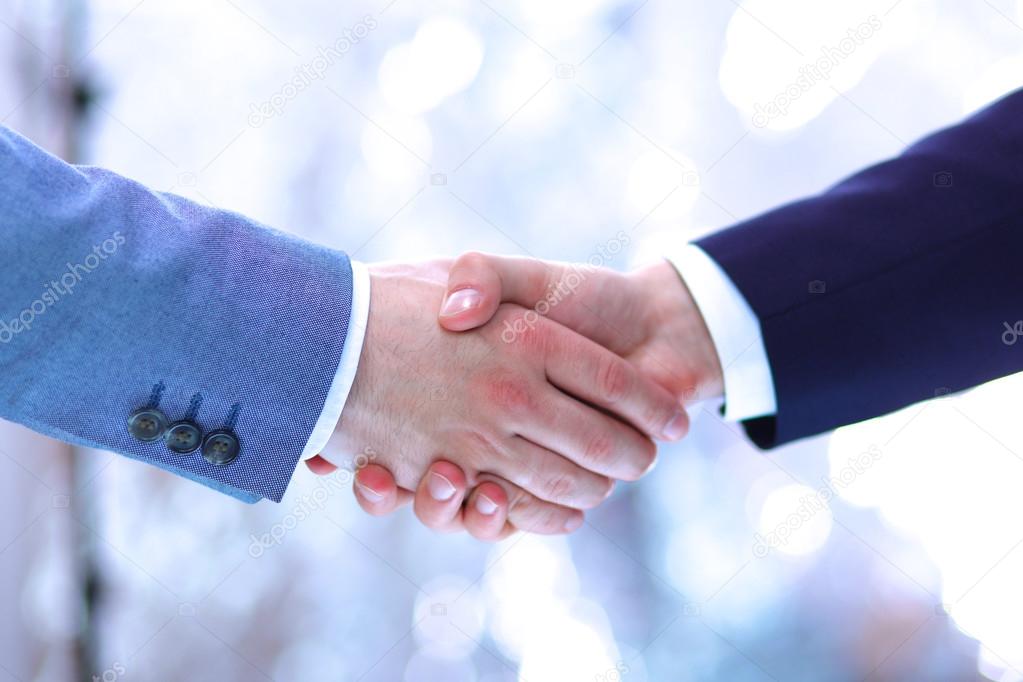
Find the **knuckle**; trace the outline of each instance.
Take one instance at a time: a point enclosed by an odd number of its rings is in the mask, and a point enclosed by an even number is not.
[[[462,267],[475,269],[485,267],[489,265],[489,259],[487,255],[481,252],[475,251],[469,251],[458,257],[455,262],[455,267]]]
[[[531,495],[515,485],[506,481],[503,483],[508,499],[509,516],[513,509],[527,505],[532,497]]]
[[[612,356],[601,360],[598,370],[597,382],[601,397],[609,404],[615,404],[622,400],[629,394],[631,387],[631,374],[624,361],[619,358]]]
[[[536,531],[540,529],[540,522],[541,510],[545,504],[529,494],[524,494],[520,496],[510,505],[508,519],[518,529],[522,531],[531,532]]]
[[[565,529],[565,521],[571,512],[564,507],[537,499],[530,495],[526,495],[508,510],[508,519],[518,530],[530,533],[557,533]]]
[[[509,501],[508,512],[508,518],[518,525],[518,519],[524,519],[530,514],[531,508],[536,504],[536,498],[520,489],[516,489],[512,494]]]
[[[513,343],[525,352],[539,354],[546,353],[549,335],[548,322],[536,309],[526,309],[514,304],[505,303],[500,306],[491,324],[484,328],[490,330],[491,337],[496,337],[505,343]]]
[[[545,498],[553,502],[557,502],[573,500],[577,494],[578,488],[576,481],[569,474],[558,474],[560,475],[550,476],[545,478],[543,487]]]
[[[538,300],[546,296],[555,289],[560,279],[559,274],[560,268],[554,267],[543,266],[542,261],[536,261],[532,261],[542,266],[528,273],[526,281],[527,287],[533,298]]]
[[[605,477],[586,471],[560,472],[551,475],[547,475],[538,481],[535,489],[542,499],[534,499],[532,506],[535,514],[541,508],[560,505],[577,509],[589,509],[597,506],[606,499],[613,487],[613,481]]]
[[[564,527],[564,514],[561,508],[554,505],[545,505],[537,516],[534,528],[535,531],[541,531],[550,532]]]
[[[543,330],[543,326],[538,323],[540,319],[537,313],[529,311],[522,315],[523,329],[519,336],[520,343],[523,349],[531,352],[536,351],[543,352],[546,348],[546,335]]]
[[[520,415],[530,413],[534,405],[534,399],[528,383],[517,377],[507,375],[494,377],[487,385],[486,389],[491,403],[499,409],[508,413]]]
[[[507,449],[501,446],[499,438],[493,436],[482,430],[467,430],[460,438],[459,450],[464,454],[465,461],[470,463],[469,471],[462,471],[468,479],[472,479],[477,471],[485,470],[496,462],[507,457]]]
[[[583,461],[583,466],[592,470],[593,468],[606,466],[608,462],[611,458],[615,448],[615,440],[611,434],[602,431],[592,435],[588,438],[581,454]]]

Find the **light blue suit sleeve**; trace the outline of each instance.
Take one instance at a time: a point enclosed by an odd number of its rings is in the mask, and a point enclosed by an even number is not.
[[[62,441],[109,450],[159,466],[248,502],[281,499],[322,409],[343,352],[351,312],[352,272],[348,256],[267,228],[238,214],[202,206],[175,195],[156,192],[104,169],[67,165],[6,128],[0,127],[0,226],[4,257],[0,269],[0,416]],[[238,440],[237,456],[227,464],[212,464],[204,446],[180,455],[162,439],[143,442],[126,427],[131,414],[146,406],[158,410],[170,422],[191,421],[203,436],[224,429]]]

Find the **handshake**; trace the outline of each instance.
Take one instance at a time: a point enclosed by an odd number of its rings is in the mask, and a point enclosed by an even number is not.
[[[354,492],[362,508],[374,515],[388,514],[411,500],[421,522],[444,533],[464,529],[480,540],[497,540],[517,530],[549,534],[572,532],[583,523],[583,511],[604,502],[618,480],[637,480],[654,466],[657,440],[678,441],[689,430],[684,398],[719,396],[722,392],[722,369],[703,318],[675,268],[667,261],[626,274],[586,265],[558,264],[529,259],[468,254],[454,261],[436,261],[420,265],[370,265],[371,305],[358,369],[335,435],[346,453],[374,452],[375,458],[356,472]],[[336,465],[319,455],[306,462],[314,473],[329,474]]]
[[[622,274],[599,268],[472,254],[451,262],[350,267],[346,254],[272,232],[242,216],[157,192],[100,168],[70,166],[0,125],[0,216],[10,268],[0,269],[0,366],[0,416],[59,439],[110,450],[160,466],[246,501],[280,500],[300,455],[319,474],[348,464],[321,451],[332,432],[342,452],[375,456],[355,473],[355,494],[366,511],[382,515],[412,500],[419,519],[435,530],[466,530],[479,539],[498,539],[515,529],[543,533],[567,533],[582,524],[582,511],[602,503],[617,480],[636,480],[654,465],[656,440],[677,441],[687,432],[686,400],[728,395],[726,419],[740,421],[752,443],[766,449],[888,413],[914,403],[1023,371],[1023,359],[1004,332],[1018,316],[1023,270],[1015,266],[1023,247],[1019,181],[1023,131],[1023,90],[820,193],[686,244],[670,261]],[[145,439],[125,425],[137,411],[156,406],[185,425]],[[196,451],[200,434],[234,435],[234,458]],[[190,450],[161,441],[178,432],[193,434]],[[64,263],[83,279],[68,297]],[[921,341],[919,328],[935,330]]]

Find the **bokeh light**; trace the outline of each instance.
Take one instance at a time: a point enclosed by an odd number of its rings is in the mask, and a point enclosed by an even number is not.
[[[391,48],[382,61],[379,73],[380,87],[384,97],[392,106],[407,114],[419,114],[435,108],[446,98],[464,90],[473,82],[482,62],[484,52],[483,43],[474,31],[456,18],[430,19],[422,25],[411,42]]]
[[[7,505],[0,521],[0,598],[12,615],[0,628],[1,664],[19,679],[78,679],[60,666],[86,636],[99,673],[129,661],[128,677],[433,682],[720,680],[972,679],[976,669],[993,680],[1023,680],[1020,642],[1023,454],[1016,398],[1023,386],[1015,377],[903,411],[764,453],[709,402],[695,407],[692,435],[682,444],[663,446],[657,469],[641,482],[626,484],[570,538],[511,538],[493,547],[424,530],[410,512],[379,520],[362,514],[345,484],[257,557],[252,542],[281,524],[318,482],[300,468],[283,504],[246,506],[135,462],[95,452],[48,456],[46,442],[3,427],[0,483]],[[86,13],[63,16],[53,3],[14,3],[0,28],[0,107],[8,124],[61,152],[64,132],[74,131],[80,160],[113,168],[157,188],[237,211],[367,260],[413,260],[477,249],[564,260],[585,260],[623,233],[628,245],[605,262],[618,270],[665,257],[695,237],[812,193],[1022,84],[1019,34],[1023,2],[769,0],[694,4],[607,0],[304,3],[183,3],[89,0]],[[377,27],[273,115],[252,124],[252,109],[280,94],[317,52],[370,15]],[[68,125],[66,91],[45,57],[95,48],[70,71],[96,85],[97,104],[79,125]],[[87,629],[80,614],[86,557],[93,559],[101,603]],[[81,524],[53,502],[58,492],[82,505]],[[829,73],[803,87],[798,80],[830,54]],[[757,113],[798,85],[784,112]],[[873,30],[846,51],[843,41],[865,24]],[[920,344],[941,342],[921,328]]]

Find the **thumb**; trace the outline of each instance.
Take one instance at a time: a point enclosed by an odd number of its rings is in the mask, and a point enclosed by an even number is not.
[[[464,331],[481,326],[490,320],[502,303],[515,303],[524,307],[534,307],[545,295],[555,267],[535,259],[498,256],[479,253],[468,253],[455,260],[449,272],[447,292],[439,317],[441,326],[451,331]]]
[[[442,327],[451,331],[463,331],[475,328],[486,324],[496,312],[502,301],[503,293],[501,279],[493,263],[493,257],[482,254],[471,253],[459,257],[453,264],[449,273],[447,292],[439,314],[439,320]]]

